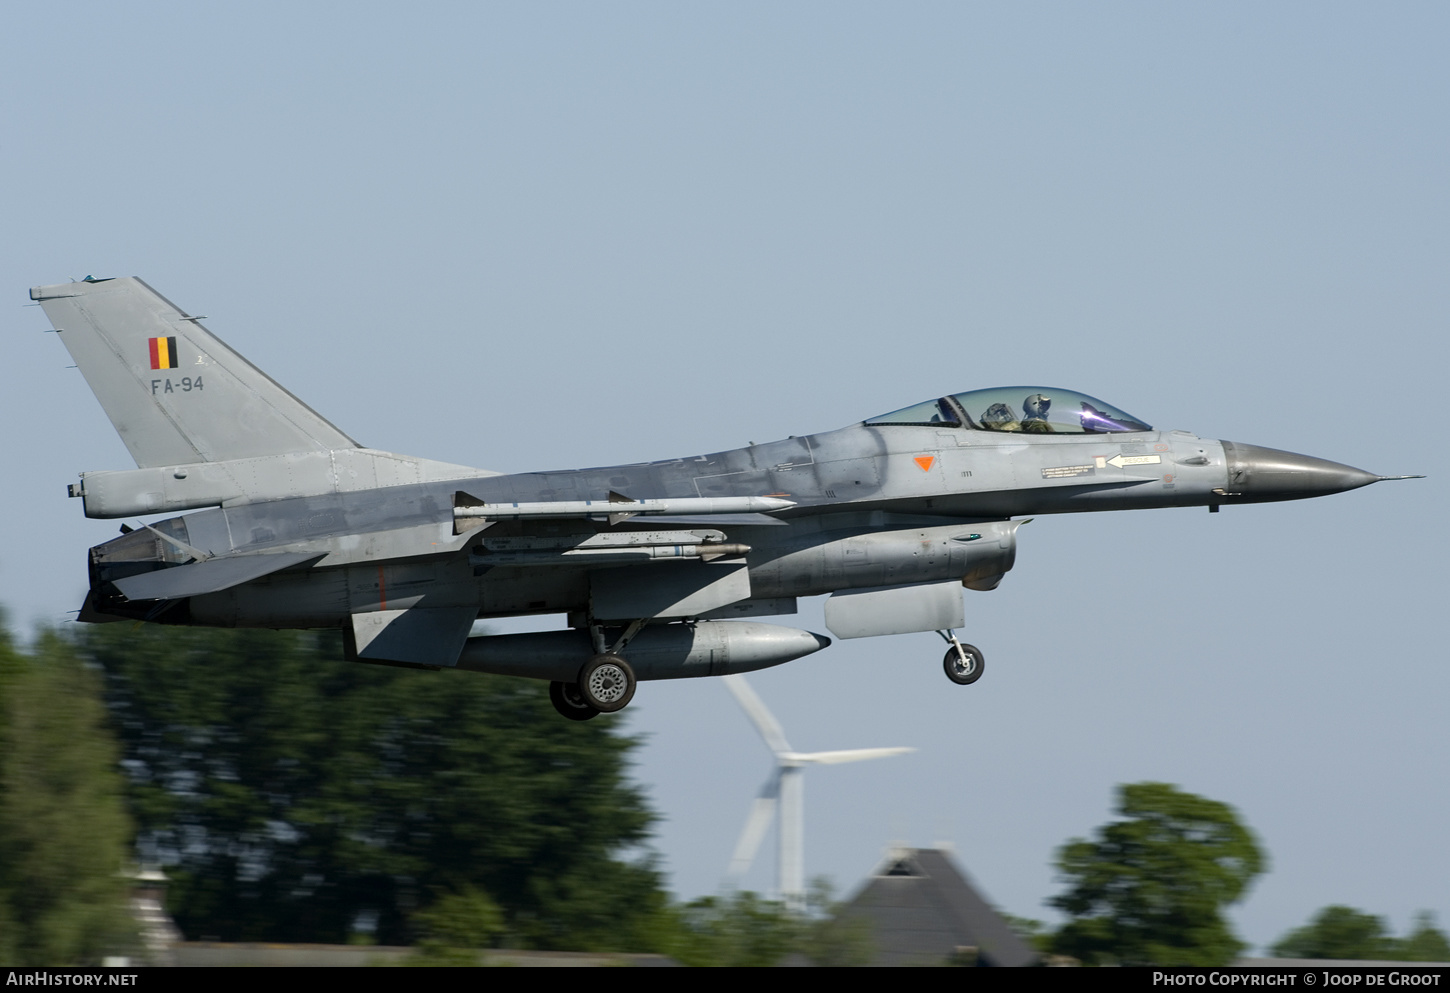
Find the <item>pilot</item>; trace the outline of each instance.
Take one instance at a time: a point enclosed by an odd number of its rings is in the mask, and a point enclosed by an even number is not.
[[[980,417],[979,421],[982,427],[987,430],[1000,431],[1021,431],[1021,426],[1010,408],[1004,403],[993,403]]]
[[[1023,405],[1024,413],[1021,428],[1024,432],[1037,433],[1053,433],[1053,429],[1048,420],[1047,414],[1051,404],[1051,399],[1039,393],[1027,397]]]

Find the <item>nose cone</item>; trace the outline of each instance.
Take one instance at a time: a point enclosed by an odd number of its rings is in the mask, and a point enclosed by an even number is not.
[[[1347,465],[1304,455],[1222,440],[1227,463],[1228,477],[1225,496],[1240,502],[1263,502],[1306,498],[1336,493],[1360,487],[1386,478]]]

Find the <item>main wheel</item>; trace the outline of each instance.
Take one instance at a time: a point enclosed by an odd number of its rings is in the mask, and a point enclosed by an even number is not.
[[[577,684],[577,688],[584,702],[601,713],[613,713],[623,709],[631,700],[635,692],[636,680],[631,668],[622,657],[610,653],[594,656],[581,670]]]
[[[978,680],[984,672],[985,661],[982,652],[974,646],[965,643],[949,648],[943,660],[944,670],[947,676],[951,681],[960,685],[968,685]]]
[[[550,683],[549,693],[551,702],[557,711],[566,718],[575,721],[587,721],[597,716],[601,712],[585,701],[576,684],[555,681]]]

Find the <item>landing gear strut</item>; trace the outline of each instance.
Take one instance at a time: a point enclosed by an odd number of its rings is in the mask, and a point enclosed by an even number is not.
[[[637,684],[636,676],[627,661],[619,654],[647,623],[648,618],[631,622],[613,646],[607,643],[603,626],[591,618],[586,626],[596,654],[582,667],[575,681],[553,681],[550,685],[550,700],[557,711],[565,718],[576,721],[587,721],[603,713],[615,713],[623,709],[632,700]]]
[[[938,634],[951,645],[944,658],[943,665],[946,676],[953,682],[959,685],[969,685],[980,679],[984,672],[985,660],[982,652],[974,646],[960,642],[951,631],[939,631]]]

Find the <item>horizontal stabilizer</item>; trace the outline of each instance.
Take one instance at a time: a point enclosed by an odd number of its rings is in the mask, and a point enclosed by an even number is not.
[[[220,591],[320,557],[317,552],[288,552],[237,556],[209,559],[116,580],[115,584],[129,600],[175,599]]]

